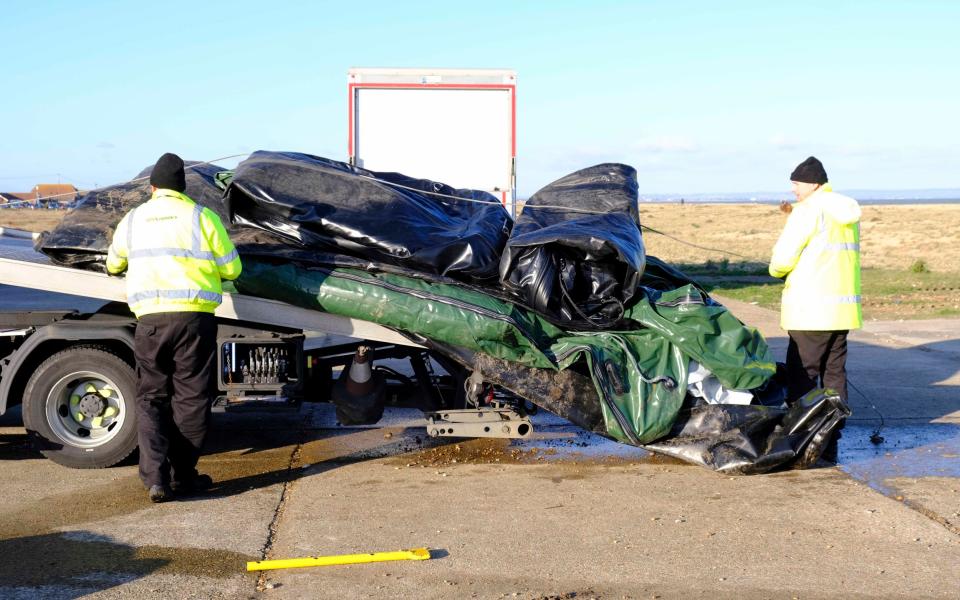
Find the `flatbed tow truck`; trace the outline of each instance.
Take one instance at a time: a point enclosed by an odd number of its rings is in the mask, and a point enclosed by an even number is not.
[[[124,280],[103,274],[53,265],[27,241],[0,235],[0,414],[21,402],[24,423],[38,448],[49,458],[70,467],[95,468],[117,464],[136,449],[134,335],[135,319],[126,306]],[[225,294],[217,313],[219,347],[216,410],[291,407],[302,401],[328,401],[334,391],[333,373],[351,363],[359,343],[371,349],[373,360],[397,359],[410,361],[394,369],[382,364],[378,368],[385,381],[386,403],[422,407],[430,436],[525,437],[533,430],[524,408],[532,406],[482,378],[478,366],[464,358],[435,353],[394,330],[373,323],[239,294]],[[370,169],[397,170],[492,193],[513,213],[516,157],[516,72],[502,69],[385,69],[353,68],[347,74],[349,145],[349,163]],[[553,386],[554,397],[576,397],[576,389],[562,385]],[[510,369],[504,365],[485,365],[485,375]]]
[[[21,403],[24,424],[38,450],[57,463],[74,468],[101,468],[115,465],[133,453],[137,445],[135,399],[136,376],[133,343],[136,320],[126,307],[125,280],[100,273],[58,266],[25,243],[0,243],[0,362],[0,414]],[[226,293],[218,310],[218,376],[214,412],[252,408],[273,410],[295,407],[302,401],[329,401],[334,384],[334,372],[350,365],[360,343],[370,349],[373,359],[403,359],[409,361],[409,376],[388,367],[376,367],[385,381],[385,403],[422,408],[429,435],[467,437],[528,437],[533,427],[514,397],[482,407],[483,399],[493,399],[492,388],[459,364],[434,353],[396,331],[371,322],[306,309],[269,299]],[[16,304],[17,293],[45,299]]]

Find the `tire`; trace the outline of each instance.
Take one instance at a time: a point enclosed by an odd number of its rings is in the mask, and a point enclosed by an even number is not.
[[[36,447],[44,456],[63,466],[85,469],[113,466],[130,456],[137,447],[137,434],[135,405],[136,379],[133,367],[106,348],[91,346],[75,346],[56,353],[40,364],[28,381],[24,391],[22,412],[24,424]]]

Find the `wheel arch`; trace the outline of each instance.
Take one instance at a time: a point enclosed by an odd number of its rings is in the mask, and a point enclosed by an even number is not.
[[[98,325],[87,322],[75,323],[58,323],[44,326],[29,336],[14,353],[8,357],[9,362],[3,368],[3,377],[0,381],[0,414],[4,413],[8,408],[20,404],[27,382],[34,371],[41,363],[54,354],[70,347],[82,345],[96,345],[103,346],[111,350],[131,366],[135,365],[134,352],[134,331],[135,325],[133,321],[106,325]]]

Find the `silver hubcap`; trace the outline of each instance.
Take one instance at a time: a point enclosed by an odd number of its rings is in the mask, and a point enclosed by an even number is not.
[[[121,393],[113,381],[98,373],[86,371],[78,371],[62,378],[53,386],[46,399],[46,412],[47,420],[56,436],[73,447],[90,448],[101,446],[115,437],[121,429],[126,415],[126,404]]]

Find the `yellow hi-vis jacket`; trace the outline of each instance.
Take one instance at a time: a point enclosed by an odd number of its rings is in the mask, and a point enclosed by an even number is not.
[[[148,314],[170,312],[214,312],[222,299],[221,279],[234,279],[242,272],[240,259],[219,217],[212,211],[195,203],[189,196],[169,189],[157,189],[149,201],[130,211],[118,224],[108,251],[107,270],[116,275],[127,269],[126,279],[128,302],[131,310],[138,318]]]
[[[833,192],[829,185],[825,185],[805,199],[795,204],[784,229],[774,247],[768,273],[775,277],[786,277],[781,306],[781,327],[786,330],[813,331],[830,331],[856,329],[862,327],[859,236],[860,207],[854,199]]]

